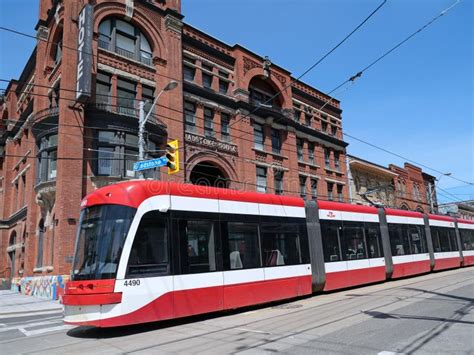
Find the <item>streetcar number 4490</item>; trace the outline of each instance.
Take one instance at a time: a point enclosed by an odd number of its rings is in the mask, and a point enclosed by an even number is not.
[[[124,286],[139,286],[140,284],[140,280],[127,280],[124,282]]]

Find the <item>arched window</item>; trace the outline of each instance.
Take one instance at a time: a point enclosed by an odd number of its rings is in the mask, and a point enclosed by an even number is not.
[[[45,220],[41,219],[38,226],[38,246],[37,251],[36,268],[38,268],[42,267],[43,263],[43,246],[44,236],[45,230],[44,221]]]
[[[58,38],[60,38],[54,46],[55,46],[54,58],[55,64],[56,65],[61,61],[62,55],[62,35]]]
[[[110,18],[101,22],[99,26],[99,47],[112,51],[118,54],[141,62],[148,65],[152,65],[152,49],[144,34],[136,27],[129,23],[119,19]]]
[[[13,231],[10,236],[8,253],[10,260],[11,270],[10,275],[11,273],[11,277],[15,277],[16,269],[16,256],[15,247],[14,247],[17,242],[16,237],[17,236],[16,231]]]

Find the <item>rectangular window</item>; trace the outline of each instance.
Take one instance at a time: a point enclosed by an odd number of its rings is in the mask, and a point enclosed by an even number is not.
[[[215,249],[215,230],[213,221],[205,220],[180,220],[179,225],[182,249],[181,254],[181,265],[183,274],[201,273],[213,271],[217,271],[217,265]]]
[[[297,153],[297,157],[298,161],[303,161],[303,143],[302,139],[298,138],[296,138]]]
[[[330,182],[327,182],[327,199],[331,201],[333,200],[333,188],[334,184]]]
[[[57,169],[57,151],[50,151],[48,155],[49,162],[48,169],[48,180],[54,180],[56,177]]]
[[[228,222],[223,229],[227,229],[227,240],[229,260],[229,266],[225,268],[229,270],[240,269],[245,269],[261,267],[258,226],[257,224],[252,224],[245,222]]]
[[[142,218],[138,227],[133,243],[128,264],[127,278],[158,275],[165,275],[170,273],[169,252],[168,225],[168,221],[159,211],[153,211],[145,214]]]
[[[326,169],[330,169],[330,156],[331,154],[329,149],[327,148],[324,149],[325,163],[325,167]]]
[[[463,229],[459,229],[461,242],[462,248],[462,250],[474,250],[474,230]]]
[[[383,257],[383,250],[381,242],[380,226],[376,223],[369,223],[365,222],[365,233],[367,245],[368,258],[376,258]]]
[[[301,111],[300,111],[296,109],[294,109],[294,120],[297,122],[301,121],[300,120]]]
[[[221,71],[219,71],[219,76],[222,78],[219,78],[219,92],[223,94],[227,94],[228,90],[229,82],[223,79],[224,78],[228,78],[228,73]]]
[[[392,254],[393,256],[402,255],[406,255],[422,253],[426,253],[426,241],[423,226],[416,225],[412,225],[398,224],[388,223],[391,246]]]
[[[224,141],[228,142],[231,140],[230,137],[230,115],[226,113],[221,112],[221,139]]]
[[[337,127],[336,125],[332,125],[331,128],[331,134],[332,136],[336,136],[337,132]]]
[[[155,108],[156,107],[152,106],[154,99],[154,88],[143,85],[142,88],[142,99],[145,103],[144,107],[145,113],[146,116],[149,112],[155,113]]]
[[[128,177],[135,177],[135,172],[133,169],[134,164],[136,163],[138,159],[138,155],[136,150],[133,150],[125,149],[124,159],[125,163],[125,176]]]
[[[275,194],[279,195],[283,194],[283,174],[285,174],[281,171],[276,171],[275,170],[274,175]]]
[[[257,192],[261,192],[265,193],[267,188],[267,175],[266,168],[260,167],[257,166],[256,168],[257,186]]]
[[[317,198],[317,188],[318,180],[314,179],[311,179],[311,196],[313,200],[316,200]]]
[[[111,76],[108,74],[100,72],[97,72],[96,81],[96,102],[99,107],[102,105],[104,109],[108,109],[108,106],[111,105]]]
[[[194,103],[189,102],[185,102],[185,108],[184,106],[185,112],[185,130],[191,132],[195,132],[196,124],[196,117],[195,119],[196,111],[196,107]]]
[[[315,164],[314,157],[314,143],[309,142],[308,145],[308,162],[311,164]]]
[[[122,114],[131,115],[136,115],[137,111],[135,106],[136,90],[136,84],[132,82],[118,78],[117,83],[117,112]]]
[[[327,133],[327,126],[328,126],[327,122],[323,121],[321,121],[321,128],[322,132]]]
[[[275,153],[280,154],[281,148],[281,144],[280,131],[273,129],[271,131],[272,148],[272,152]]]
[[[202,77],[203,87],[211,89],[212,87],[212,85],[213,75],[208,72],[211,72],[212,74],[212,67],[208,65],[203,64],[202,67]]]
[[[306,199],[306,177],[302,176],[299,176],[300,192],[300,196],[304,199]]]
[[[456,239],[455,230],[450,228],[444,227],[430,227],[432,236],[433,246],[434,252],[444,252],[455,251],[459,250]]]
[[[259,124],[254,124],[254,148],[260,150],[264,151],[264,139],[263,126]]]
[[[301,264],[302,262],[300,250],[299,235],[300,229],[298,224],[288,223],[284,223],[280,222],[268,223],[262,223],[261,226],[262,259],[265,267],[288,265],[294,265]]]
[[[364,222],[349,222],[343,221],[343,232],[341,240],[341,245],[342,255],[345,261],[346,260],[366,259],[367,255],[365,246],[364,233]]]
[[[343,185],[339,185],[338,183],[337,188],[337,197],[339,202],[343,202]]]
[[[342,225],[340,221],[336,221],[320,220],[321,227],[322,241],[323,246],[324,258],[324,262],[333,262],[342,260],[340,248],[340,240],[342,232]]]
[[[341,171],[340,168],[340,163],[339,159],[340,157],[340,153],[336,151],[334,153],[334,162],[335,170],[339,172]]]
[[[184,80],[190,81],[194,81],[195,77],[195,69],[196,68],[185,65],[184,66],[184,70],[183,74],[184,76]]]
[[[214,113],[212,109],[206,108],[204,108],[204,132],[205,136],[210,138],[214,137],[214,133],[213,122]]]
[[[305,125],[309,127],[311,126],[311,122],[312,116],[309,114],[305,114]]]
[[[112,175],[112,160],[114,156],[114,148],[108,147],[100,147],[99,145],[98,150],[98,175],[104,175],[108,176]]]

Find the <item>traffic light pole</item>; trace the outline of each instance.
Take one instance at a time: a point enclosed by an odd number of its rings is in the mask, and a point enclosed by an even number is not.
[[[139,103],[139,128],[138,135],[139,143],[138,141],[139,151],[139,161],[143,161],[145,154],[145,141],[144,137],[145,125],[157,102],[160,97],[164,91],[168,91],[172,90],[177,87],[178,83],[172,79],[159,93],[155,98],[150,108],[149,112],[145,115],[144,105],[146,105],[142,99]],[[144,179],[144,174],[140,170],[139,175],[139,179]]]
[[[139,104],[139,120],[138,141],[139,154],[138,158],[139,162],[144,160],[145,144],[144,134],[145,122],[146,122],[145,118],[144,105],[145,105],[144,101],[140,101]],[[138,172],[139,176],[139,179],[144,179],[144,175],[142,170]]]

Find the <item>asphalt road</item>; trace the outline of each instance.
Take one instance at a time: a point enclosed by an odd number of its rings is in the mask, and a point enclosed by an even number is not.
[[[105,354],[127,353],[142,354],[171,353],[197,353],[201,354],[220,353],[242,353],[249,354],[266,353],[311,354],[474,354],[474,267],[426,275],[419,277],[311,297],[290,302],[275,304],[228,313],[221,313],[175,321],[161,322],[145,325],[108,329],[60,327],[57,313],[33,314],[20,319],[13,317],[0,321],[7,326],[0,328],[0,354],[32,353]],[[26,330],[26,332],[14,332],[14,327]],[[36,328],[27,326],[37,322]]]

